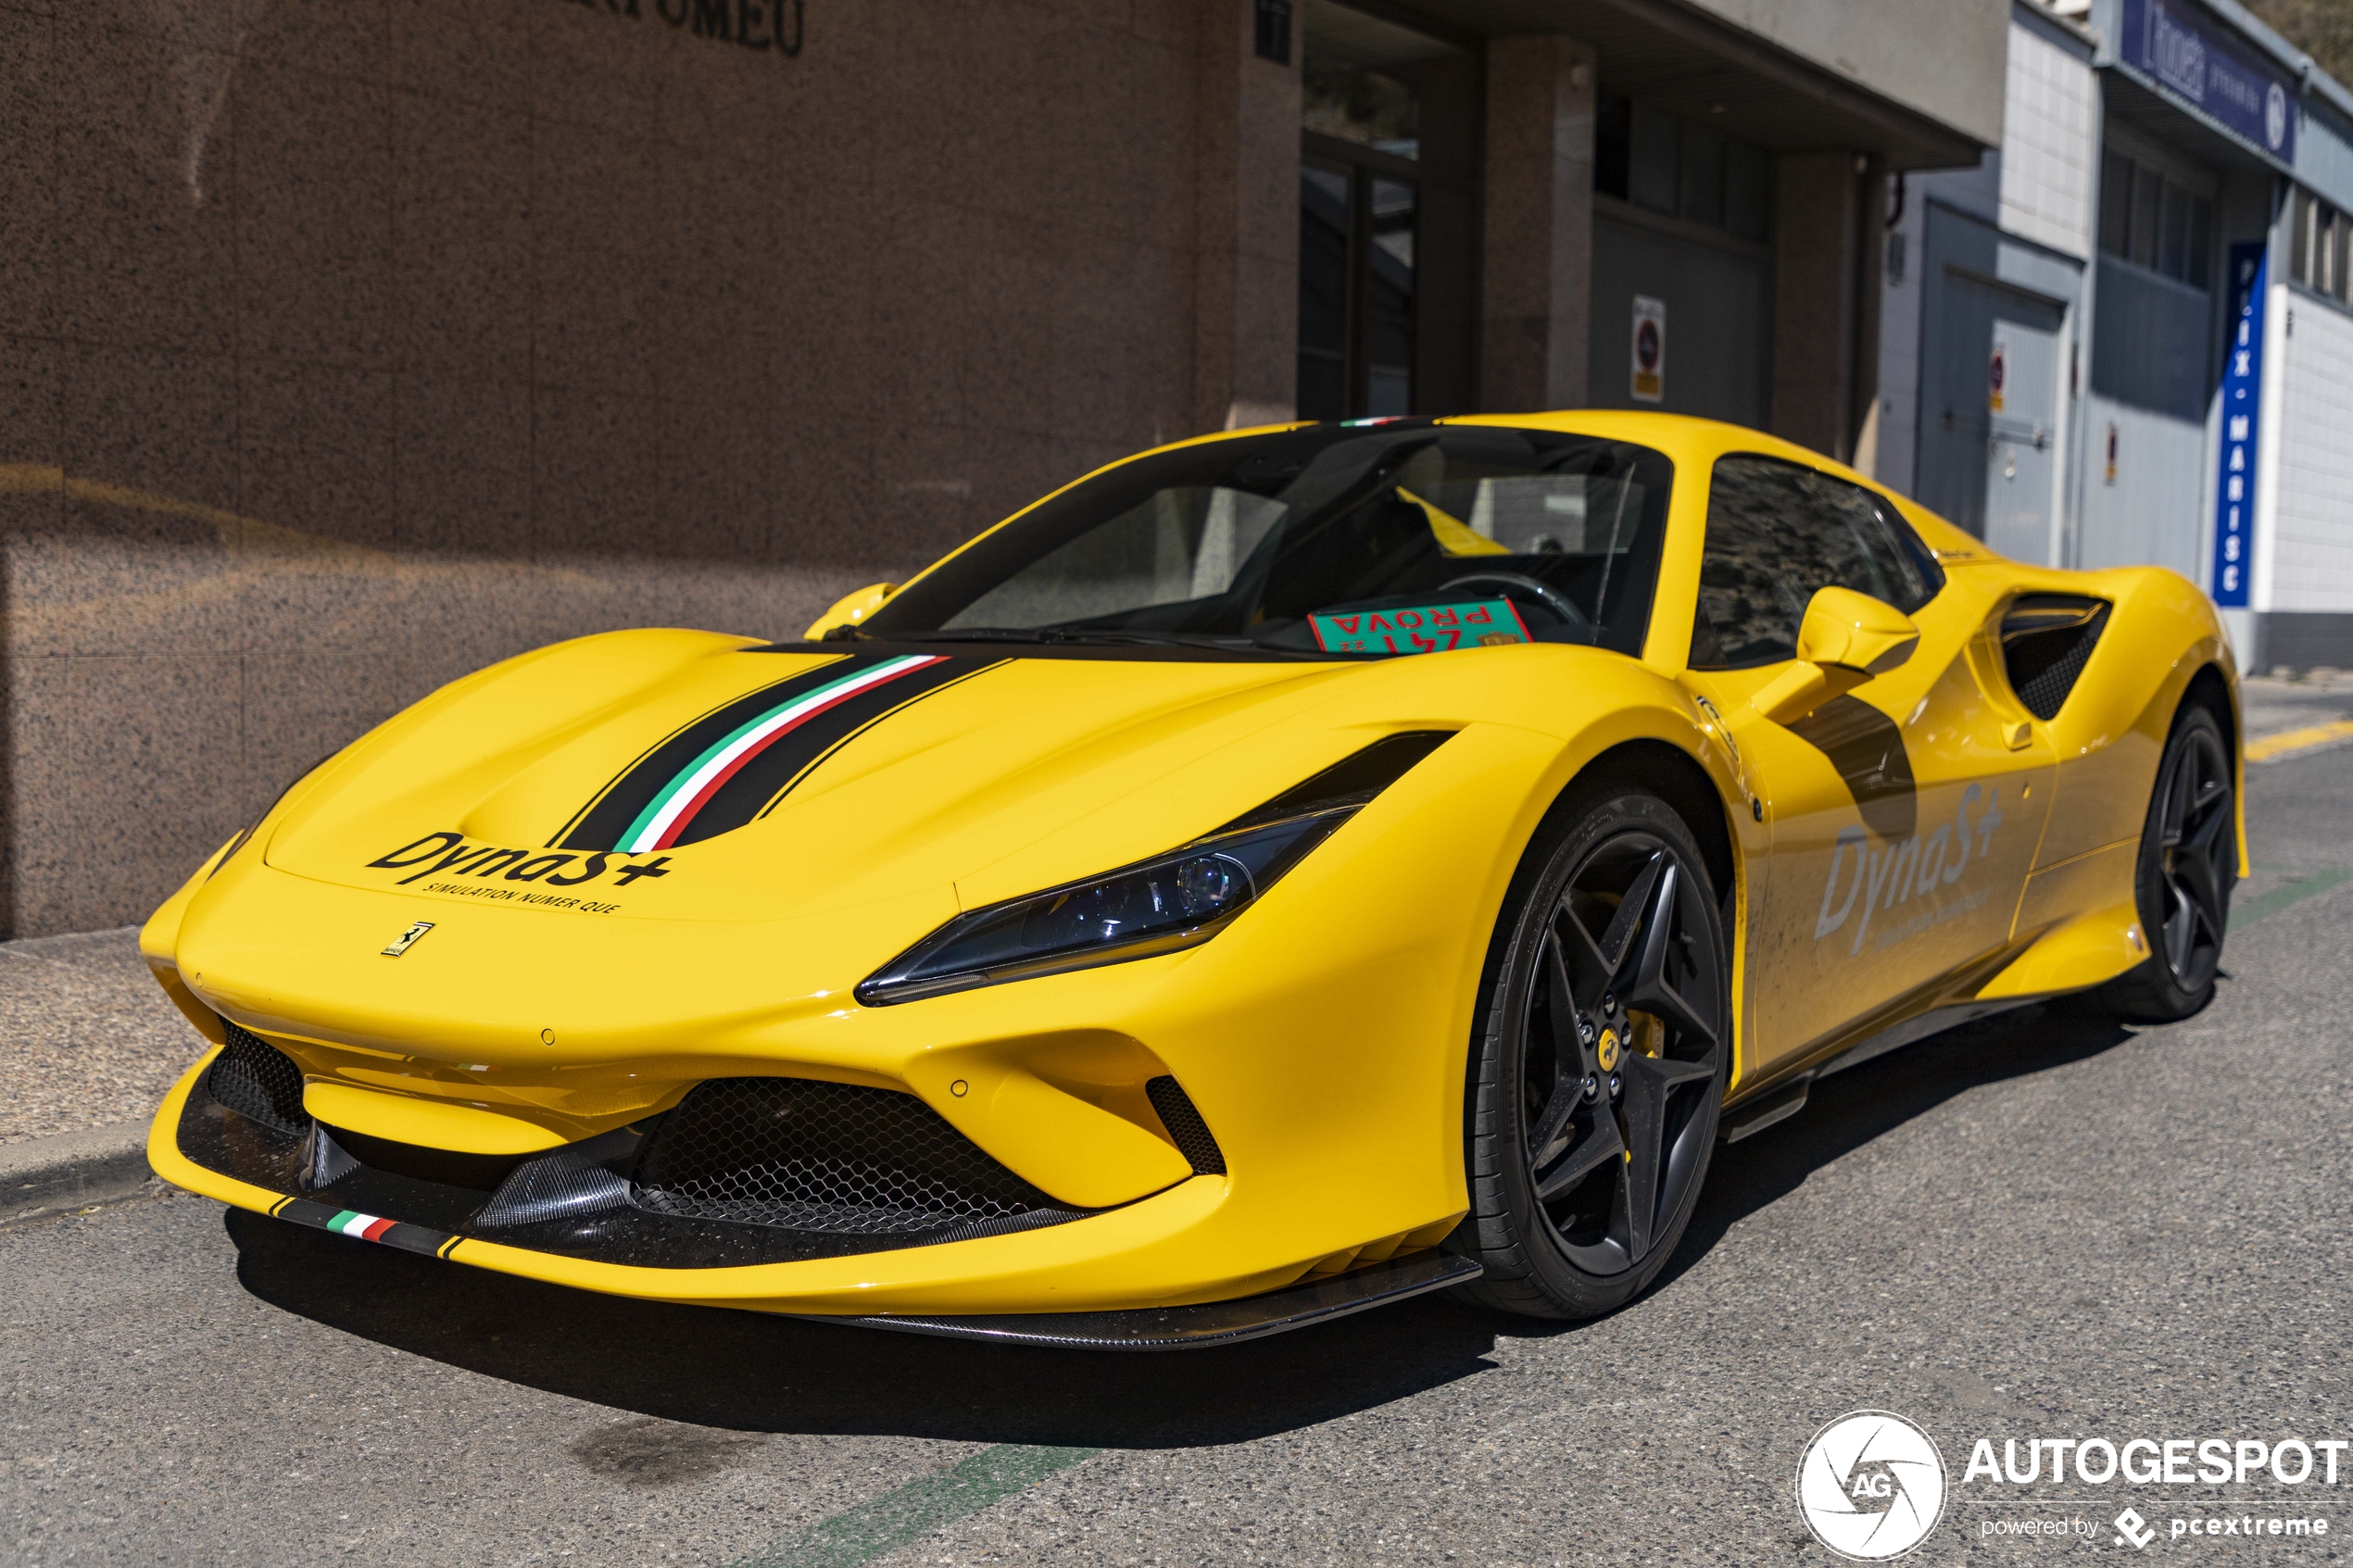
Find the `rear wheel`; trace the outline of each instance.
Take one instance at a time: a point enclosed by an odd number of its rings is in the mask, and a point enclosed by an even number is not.
[[[2152,957],[2097,993],[2102,1004],[2134,1021],[2171,1022],[2200,1010],[2211,997],[2227,926],[2229,900],[2238,869],[2233,765],[2220,724],[2208,707],[2187,704],[2179,714],[2162,757],[2142,841],[2136,873],[2136,901]]]
[[[1467,1160],[1473,1210],[1453,1244],[1485,1265],[1486,1275],[1464,1293],[1490,1306],[1542,1317],[1587,1317],[1612,1310],[1638,1294],[1663,1267],[1686,1227],[1712,1151],[1730,1049],[1729,963],[1720,917],[1700,851],[1688,827],[1665,801],[1644,791],[1611,790],[1591,798],[1534,847],[1499,923],[1497,948],[1474,1047]]]

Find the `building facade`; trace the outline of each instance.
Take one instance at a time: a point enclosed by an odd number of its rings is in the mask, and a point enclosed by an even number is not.
[[[848,588],[902,577],[959,539],[1095,465],[1161,440],[1293,416],[1626,404],[1726,415],[1866,460],[1876,436],[1881,208],[1892,175],[1975,161],[2000,135],[2007,19],[1995,0],[0,0],[0,931],[19,936],[134,922],[305,767],[437,684],[535,645],[619,626],[672,623],[789,637]]]
[[[2230,0],[2082,0],[2057,10],[2021,0],[2011,6],[2004,132],[1977,168],[1909,179],[1887,217],[1879,473],[2016,558],[2084,569],[2154,561],[2199,582],[2222,608],[2245,666],[2353,665],[2353,466],[2342,450],[2353,422],[2353,344],[2344,256],[2353,192],[2353,96]]]

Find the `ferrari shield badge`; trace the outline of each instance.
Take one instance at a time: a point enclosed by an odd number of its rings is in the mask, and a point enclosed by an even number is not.
[[[1494,599],[1333,614],[1315,613],[1308,617],[1319,647],[1326,652],[1410,654],[1532,641],[1510,599]]]
[[[403,955],[432,929],[435,922],[425,921],[420,921],[412,923],[398,936],[381,950],[383,956],[397,958]]]

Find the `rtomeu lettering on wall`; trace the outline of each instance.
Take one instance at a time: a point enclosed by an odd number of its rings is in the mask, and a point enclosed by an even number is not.
[[[562,0],[565,4],[600,10],[623,19],[643,20],[648,14],[672,28],[689,30],[695,36],[734,44],[757,51],[774,50],[786,57],[798,56],[802,48],[804,0]]]
[[[2260,409],[2268,247],[2260,242],[2233,245],[2230,255],[2230,282],[2233,324],[2221,387],[2221,442],[2219,460],[2212,597],[2221,607],[2243,608],[2248,604],[2253,558],[2256,465]]]

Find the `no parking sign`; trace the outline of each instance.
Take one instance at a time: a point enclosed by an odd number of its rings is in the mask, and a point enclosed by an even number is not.
[[[1634,400],[1657,404],[1663,400],[1664,372],[1665,302],[1647,296],[1634,296],[1633,305],[1631,368],[1631,395]]]

